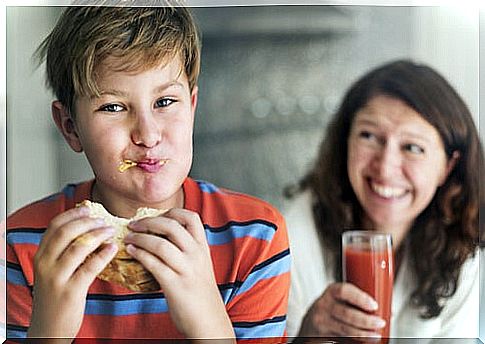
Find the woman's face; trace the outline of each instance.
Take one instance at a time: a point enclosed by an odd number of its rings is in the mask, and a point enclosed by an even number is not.
[[[348,140],[348,158],[347,165],[350,182],[355,193],[366,214],[366,220],[377,230],[392,233],[395,241],[400,241],[420,213],[425,209],[432,199],[438,187],[444,183],[454,163],[447,161],[442,141],[437,130],[415,111],[401,100],[387,96],[381,95],[374,97],[362,108],[355,115]]]

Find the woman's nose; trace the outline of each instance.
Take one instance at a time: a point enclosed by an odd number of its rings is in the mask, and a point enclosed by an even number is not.
[[[374,167],[379,176],[383,179],[391,179],[397,176],[400,172],[402,165],[402,157],[399,148],[391,143],[387,143],[382,145],[380,150],[376,154],[374,161]]]
[[[162,137],[161,132],[159,125],[151,112],[145,112],[137,115],[134,121],[134,125],[132,130],[131,137],[134,144],[144,146],[148,148],[154,147],[160,143]]]

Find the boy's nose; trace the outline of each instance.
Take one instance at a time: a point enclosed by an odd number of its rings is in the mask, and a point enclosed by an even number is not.
[[[137,145],[141,145],[146,147],[151,148],[157,145],[161,140],[162,135],[159,126],[157,122],[152,114],[142,114],[144,115],[137,116],[134,127],[131,134],[132,141]]]

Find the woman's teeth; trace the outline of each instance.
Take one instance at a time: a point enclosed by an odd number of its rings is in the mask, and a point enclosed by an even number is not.
[[[386,198],[396,198],[400,197],[406,193],[406,189],[397,187],[392,187],[379,185],[371,182],[371,186],[372,190],[380,196]]]

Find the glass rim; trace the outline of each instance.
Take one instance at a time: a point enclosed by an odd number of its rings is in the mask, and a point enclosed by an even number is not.
[[[391,233],[381,232],[383,231],[363,230],[349,230],[342,233],[342,237],[355,236],[367,237],[378,238],[386,238],[390,237],[392,240],[392,236]]]

